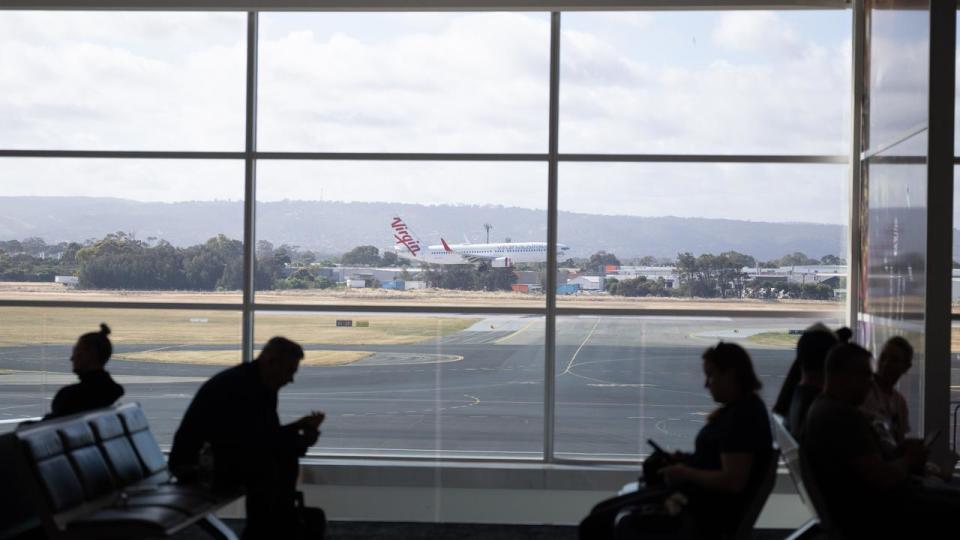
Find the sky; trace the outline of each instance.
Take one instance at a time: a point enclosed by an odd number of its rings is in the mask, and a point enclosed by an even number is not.
[[[560,151],[571,153],[845,154],[848,150],[850,18],[848,11],[568,13],[561,20]],[[270,151],[443,152],[547,152],[549,19],[544,13],[274,14],[260,15],[258,147]],[[245,15],[226,13],[77,13],[1,12],[0,17],[0,149],[242,151],[244,135]],[[562,163],[560,169],[560,210],[603,214],[737,218],[753,220],[847,223],[846,167],[835,165],[620,164]],[[374,201],[433,204],[484,204],[546,208],[546,163],[259,162],[258,199]],[[242,197],[243,165],[233,161],[84,160],[1,158],[0,177],[3,195],[71,195],[112,196],[147,201],[236,200]],[[919,49],[897,46],[913,37],[891,32],[890,60],[875,80],[883,98],[905,111],[890,118],[890,131],[910,123],[916,114],[910,89],[887,85],[881,76],[917,65]]]

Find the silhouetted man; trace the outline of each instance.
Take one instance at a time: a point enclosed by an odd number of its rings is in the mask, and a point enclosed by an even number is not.
[[[886,342],[879,356],[876,373],[873,378],[873,383],[861,408],[870,419],[880,441],[882,450],[888,455],[893,455],[898,447],[906,440],[906,436],[911,430],[909,422],[909,414],[906,398],[895,388],[898,381],[912,366],[914,349],[904,337],[896,336]]]
[[[256,360],[227,369],[214,376],[200,388],[185,414],[175,436],[169,461],[171,470],[181,483],[196,481],[202,473],[201,455],[207,451],[212,454],[214,488],[219,489],[243,488],[246,493],[247,522],[243,538],[292,538],[299,535],[294,499],[298,460],[317,439],[324,414],[315,412],[291,424],[281,426],[277,411],[278,390],[292,381],[304,352],[299,345],[285,338],[275,336],[265,346]]]

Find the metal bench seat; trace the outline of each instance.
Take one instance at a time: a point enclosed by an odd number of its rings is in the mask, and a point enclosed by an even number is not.
[[[212,513],[238,498],[241,493],[217,493],[200,487],[171,484],[164,456],[150,430],[143,412],[137,404],[128,404],[117,407],[99,410],[24,426],[15,433],[21,450],[23,485],[29,488],[48,538],[151,538],[168,537],[196,522],[219,538],[236,538]]]

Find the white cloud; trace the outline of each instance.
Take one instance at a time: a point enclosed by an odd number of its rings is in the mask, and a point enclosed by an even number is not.
[[[545,17],[503,13],[399,19],[372,39],[359,24],[328,31],[311,24],[324,15],[299,16],[280,31],[265,34],[260,43],[259,144],[263,150],[466,152],[543,152],[547,151],[549,24]],[[57,16],[48,24],[0,13],[0,147],[238,150],[243,140],[244,43],[242,17],[222,18],[215,14],[180,20],[174,15],[133,14],[115,19],[90,18],[83,26]],[[714,37],[722,44],[738,24],[752,40],[779,33],[786,37],[763,58],[717,53],[705,64],[671,60],[670,50],[638,51],[617,46],[599,29],[564,30],[562,47],[561,150],[570,152],[717,153],[845,153],[849,43],[816,43],[762,14],[752,22],[721,14]],[[671,166],[610,168],[590,165],[574,170],[565,165],[561,185],[562,210],[645,215],[702,215],[783,221],[844,221],[842,178],[836,178],[837,194],[827,188],[834,179],[816,166],[708,167]],[[260,197],[443,203],[499,204],[537,208],[545,207],[546,166],[542,164],[414,164],[341,162],[334,164],[261,164]],[[243,179],[237,168],[190,162],[154,166],[148,162],[61,162],[56,166],[4,159],[1,180],[7,194],[97,193],[144,200],[233,199]],[[657,22],[646,12],[619,22],[642,30]]]
[[[732,51],[767,52],[772,50],[785,55],[801,54],[804,45],[794,29],[788,24],[777,13],[764,11],[742,11],[721,14],[713,32],[713,40],[716,45]]]

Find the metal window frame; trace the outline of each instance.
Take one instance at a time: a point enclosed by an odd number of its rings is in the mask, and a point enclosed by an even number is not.
[[[243,362],[253,358],[256,312],[286,311],[326,313],[515,314],[545,317],[544,368],[544,442],[540,458],[477,458],[473,460],[497,462],[541,462],[549,464],[628,463],[636,460],[556,457],[555,453],[556,347],[556,318],[572,316],[635,317],[709,317],[758,318],[807,316],[828,319],[844,317],[840,309],[817,312],[794,310],[723,309],[719,310],[563,307],[557,305],[555,272],[548,272],[544,307],[429,306],[343,304],[339,305],[258,303],[256,297],[256,168],[258,160],[337,161],[535,162],[548,163],[547,220],[548,267],[556,269],[559,167],[560,162],[601,163],[629,163],[858,164],[859,152],[846,155],[737,154],[646,154],[560,153],[559,147],[560,25],[563,11],[733,9],[773,8],[780,9],[850,9],[848,0],[766,2],[669,0],[625,0],[602,3],[563,1],[551,2],[532,0],[519,3],[496,0],[477,5],[462,1],[430,0],[407,2],[388,0],[335,1],[330,0],[270,1],[115,1],[55,1],[7,0],[0,10],[97,10],[139,9],[164,11],[215,10],[247,12],[245,138],[243,151],[188,151],[0,149],[0,158],[235,160],[244,162],[244,287],[241,301],[220,303],[91,301],[0,300],[0,307],[89,308],[216,311],[239,312],[242,318],[241,340]],[[265,11],[302,10],[329,11],[408,11],[417,9],[435,11],[549,11],[551,20],[548,137],[547,153],[299,152],[258,151],[257,146],[257,85],[259,13]],[[851,203],[851,239],[859,237],[858,205]],[[389,458],[393,459],[463,461],[465,457],[429,457]],[[854,257],[847,259],[853,270]],[[852,185],[859,175],[852,174]]]
[[[101,10],[184,11],[233,11],[237,12],[312,11],[382,12],[397,11],[540,11],[552,12],[575,11],[632,11],[655,10],[660,11],[777,9],[781,10],[836,9],[848,9],[851,0],[573,0],[319,0],[6,0],[0,6],[0,10]]]

